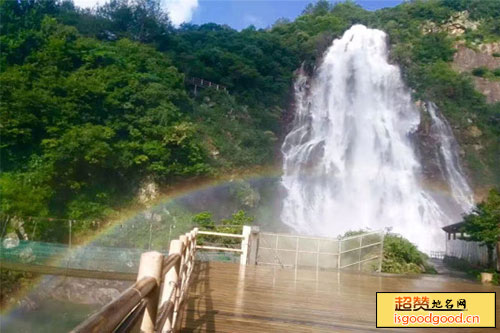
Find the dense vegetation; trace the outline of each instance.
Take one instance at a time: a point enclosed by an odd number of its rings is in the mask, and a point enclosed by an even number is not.
[[[392,58],[401,65],[406,81],[414,90],[415,98],[435,101],[451,122],[465,151],[465,160],[476,186],[499,184],[499,104],[486,104],[484,97],[474,89],[469,74],[459,74],[450,67],[456,41],[461,38],[470,45],[500,39],[498,2],[470,0],[457,1],[437,0],[406,2],[396,7],[369,12],[351,2],[332,5],[324,0],[308,6],[294,22],[279,20],[268,30],[256,30],[252,26],[239,32],[225,26],[210,24],[199,26],[186,24],[175,30],[156,0],[113,1],[92,11],[76,9],[70,1],[42,0],[13,1],[1,0],[0,113],[2,124],[1,160],[2,213],[26,216],[54,216],[82,219],[100,217],[109,210],[132,199],[142,181],[149,180],[165,185],[194,177],[219,175],[229,170],[273,163],[285,123],[293,71],[303,63],[311,69],[329,44],[353,24],[360,23],[386,30],[392,45]],[[439,26],[457,12],[467,10],[471,19],[480,22],[478,29],[467,31],[462,37],[455,37],[439,31],[424,33],[423,27],[432,23]],[[199,77],[227,86],[229,93],[206,89],[194,95],[185,78]],[[482,133],[480,150],[473,148],[476,142],[466,134],[471,118]]]
[[[463,220],[464,224],[462,229],[467,236],[466,240],[471,241],[479,242],[482,246],[486,246],[488,255],[488,268],[495,270],[495,266],[493,260],[493,254],[498,242],[500,235],[500,193],[495,189],[491,189],[487,198],[487,199],[477,205],[471,213],[465,215]]]
[[[2,213],[23,216],[56,216],[77,219],[98,218],[109,209],[133,197],[141,181],[152,180],[164,185],[193,177],[220,173],[224,170],[269,164],[273,161],[274,146],[280,131],[280,117],[297,59],[271,35],[250,28],[241,32],[215,25],[190,26],[174,31],[155,1],[114,1],[94,12],[82,11],[74,8],[71,2],[41,1],[1,1],[2,46],[0,80],[2,132],[1,159]],[[227,86],[230,94],[208,89],[194,96],[184,80],[190,77],[201,77]]]
[[[436,273],[435,269],[431,265],[427,263],[428,256],[420,251],[416,246],[406,239],[399,235],[389,233],[384,236],[384,245],[382,267],[382,272],[393,273]]]
[[[412,243],[401,235],[390,232],[386,232],[383,237],[383,255],[381,267],[381,272],[399,274],[422,274],[420,273],[433,274],[437,272],[432,265],[428,263],[428,256],[424,253],[418,250],[417,246]],[[369,230],[354,230],[345,232],[339,239],[349,238],[367,233]],[[374,255],[378,254],[379,249],[375,247],[371,251],[375,251]],[[379,268],[374,266],[374,270]]]

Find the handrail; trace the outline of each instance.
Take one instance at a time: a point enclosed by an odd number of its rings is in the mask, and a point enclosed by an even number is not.
[[[75,333],[95,333],[110,333],[115,331],[124,332],[129,332],[141,322],[141,331],[149,333],[169,331],[175,328],[178,323],[177,319],[180,306],[186,296],[191,273],[193,268],[196,248],[196,240],[197,228],[171,242],[169,255],[165,257],[159,252],[147,252],[142,254],[137,281],[116,299],[109,303],[70,332]],[[167,302],[163,302],[163,296],[158,304],[160,291],[166,296]],[[158,319],[156,321],[158,305],[164,303],[159,309]],[[172,279],[173,275],[179,279]]]
[[[132,331],[136,325],[137,325],[144,314],[147,305],[147,301],[143,299],[139,304],[130,314],[118,327],[119,328],[115,329],[114,333],[126,333]]]
[[[244,238],[244,235],[240,234],[223,233],[219,232],[205,231],[198,231],[198,234],[207,235],[211,235],[223,237],[240,238]]]
[[[165,276],[168,271],[175,265],[179,263],[177,262],[182,259],[181,255],[179,254],[171,254],[166,258],[164,259],[163,264],[162,272],[162,276]]]
[[[199,245],[195,248],[199,249],[214,250],[221,251],[236,252],[241,253],[244,251],[241,249],[232,248],[224,247],[206,246],[201,246]]]
[[[187,82],[194,85],[204,87],[213,87],[217,89],[215,90],[222,90],[226,91],[227,89],[226,87],[220,84],[214,83],[209,81],[205,79],[197,78],[193,77],[188,79],[187,78]]]
[[[242,234],[219,233],[208,231],[200,231],[196,228],[175,240],[170,241],[169,255],[166,257],[161,253],[153,251],[142,253],[136,282],[117,298],[109,303],[75,328],[72,333],[94,332],[105,333],[134,331],[140,323],[140,331],[145,333],[162,332],[175,332],[179,324],[180,312],[184,301],[186,300],[192,273],[195,265],[196,249],[231,251],[241,253],[240,263],[245,266],[247,262],[251,230],[250,226],[243,226]],[[198,246],[196,240],[198,234],[237,238],[241,239],[241,249],[207,246]]]
[[[70,332],[74,333],[105,332],[113,332],[117,327],[139,303],[147,295],[154,289],[157,283],[155,278],[151,277],[145,277],[130,287],[121,294],[120,297],[109,303],[96,313],[83,322]]]

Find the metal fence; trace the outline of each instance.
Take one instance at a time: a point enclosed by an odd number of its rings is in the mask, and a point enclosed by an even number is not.
[[[260,232],[257,256],[257,264],[262,265],[270,265],[300,269],[328,270],[343,269],[366,271],[380,271],[382,259],[383,241],[384,236],[383,232],[378,231],[340,239],[313,237],[292,235]]]
[[[463,239],[447,239],[446,244],[446,249],[445,256],[452,257],[462,259],[467,261],[473,265],[486,266],[488,262],[488,257],[487,250],[486,246],[482,246],[479,242],[468,241]],[[497,251],[493,251],[493,260],[496,261],[496,257]]]

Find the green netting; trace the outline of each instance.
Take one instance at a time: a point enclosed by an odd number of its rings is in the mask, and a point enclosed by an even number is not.
[[[10,248],[2,247],[0,258],[3,262],[21,263],[25,264],[78,269],[95,270],[99,271],[132,273],[137,271],[141,253],[145,251],[140,249],[85,246],[69,248],[69,246],[61,244],[30,241],[20,241],[18,245]],[[2,244],[5,240],[6,239],[2,239]]]

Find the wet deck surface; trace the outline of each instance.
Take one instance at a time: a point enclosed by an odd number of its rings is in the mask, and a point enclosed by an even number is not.
[[[470,329],[466,328],[454,329],[375,329],[375,292],[380,291],[464,292],[481,291],[497,291],[497,304],[500,305],[500,288],[487,286],[456,279],[434,277],[410,278],[341,272],[328,272],[298,271],[261,266],[253,266],[241,267],[236,264],[211,262],[198,264],[194,274],[188,300],[182,316],[182,332],[369,332],[373,331],[420,332],[492,332],[496,329]],[[496,308],[497,318],[500,318],[500,308]]]

